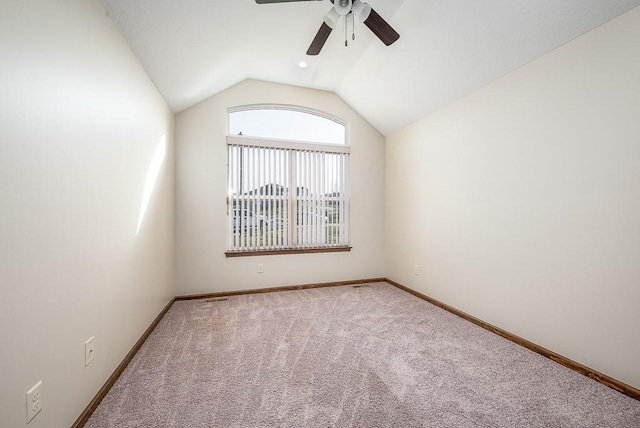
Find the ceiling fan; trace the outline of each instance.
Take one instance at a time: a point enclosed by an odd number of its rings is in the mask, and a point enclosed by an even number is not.
[[[387,46],[395,42],[400,36],[370,5],[360,0],[329,0],[334,4],[331,10],[325,15],[321,26],[307,51],[307,55],[318,55],[332,31],[337,25],[341,17],[345,17],[350,14],[357,15],[362,22]],[[298,1],[323,1],[321,0],[255,0],[257,4],[282,3]]]

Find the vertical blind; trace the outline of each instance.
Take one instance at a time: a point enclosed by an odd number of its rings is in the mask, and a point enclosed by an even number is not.
[[[228,239],[227,248],[228,252],[271,251],[297,249],[309,249],[347,246],[349,230],[349,147],[320,144],[311,144],[229,136],[227,140],[228,152]]]

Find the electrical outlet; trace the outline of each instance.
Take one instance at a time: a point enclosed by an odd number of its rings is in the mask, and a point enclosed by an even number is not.
[[[94,360],[95,354],[94,342],[94,338],[93,336],[85,342],[85,366],[87,366]]]
[[[27,420],[28,424],[42,409],[42,381],[40,381],[26,393],[26,400]]]
[[[419,265],[415,265],[414,268],[414,275],[418,276],[419,274],[420,276],[420,269]]]
[[[264,265],[261,263],[257,265],[257,272],[260,273],[264,273]]]

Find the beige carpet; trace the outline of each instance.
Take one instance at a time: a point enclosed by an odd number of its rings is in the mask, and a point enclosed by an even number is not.
[[[212,302],[200,300],[175,303],[89,420],[87,427],[501,427],[625,427],[640,428],[640,402],[627,397],[385,283],[378,283],[356,288],[348,286],[230,297],[226,301]]]

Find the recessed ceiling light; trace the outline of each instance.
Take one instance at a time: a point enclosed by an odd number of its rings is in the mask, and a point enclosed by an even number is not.
[[[302,61],[298,63],[298,67],[302,69],[306,69],[308,66],[308,64],[304,61]]]

